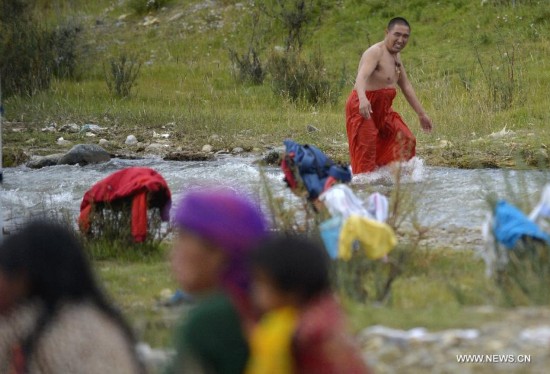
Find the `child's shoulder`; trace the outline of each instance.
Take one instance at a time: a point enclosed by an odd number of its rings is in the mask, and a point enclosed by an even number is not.
[[[302,337],[306,338],[325,334],[331,331],[344,328],[344,317],[341,307],[332,293],[325,293],[312,300],[301,310],[297,333],[298,337]]]

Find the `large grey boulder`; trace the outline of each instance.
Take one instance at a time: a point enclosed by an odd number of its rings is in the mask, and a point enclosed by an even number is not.
[[[44,167],[57,165],[59,161],[64,155],[63,153],[59,153],[57,154],[53,154],[45,156],[33,156],[26,164],[27,167],[35,169],[43,168]]]
[[[70,165],[78,164],[82,166],[84,165],[98,163],[106,162],[110,160],[110,154],[100,146],[93,144],[80,144],[75,146],[68,151],[64,156],[59,159],[58,164],[59,165],[67,164]]]

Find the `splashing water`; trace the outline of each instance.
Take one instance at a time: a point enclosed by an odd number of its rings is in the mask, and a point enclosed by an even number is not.
[[[406,162],[395,162],[379,168],[373,172],[355,175],[352,180],[352,184],[358,185],[369,184],[383,184],[392,185],[398,183],[402,183],[406,184],[422,182],[425,174],[424,161],[416,156]]]

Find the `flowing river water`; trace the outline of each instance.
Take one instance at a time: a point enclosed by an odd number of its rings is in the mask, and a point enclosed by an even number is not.
[[[4,169],[4,180],[0,192],[0,205],[4,226],[8,230],[30,215],[62,210],[76,221],[83,194],[96,182],[117,170],[131,166],[143,166],[155,169],[165,178],[174,196],[173,201],[177,202],[181,193],[190,188],[210,186],[225,186],[241,190],[250,195],[262,196],[261,170],[253,157],[224,156],[212,161],[194,162],[164,161],[158,158],[151,158],[135,160],[113,159],[108,163],[84,166],[54,166],[35,170],[23,166]],[[477,232],[486,215],[487,209],[486,198],[489,193],[495,193],[500,197],[513,197],[528,200],[531,206],[535,204],[545,183],[550,180],[550,172],[535,170],[509,171],[494,169],[479,169],[469,170],[424,166],[421,160],[415,159],[406,165],[401,187],[413,203],[417,218],[422,225],[448,231]],[[368,194],[376,191],[388,194],[396,185],[392,180],[389,170],[382,170],[365,177],[353,180],[352,187],[360,197],[365,198]],[[290,204],[300,204],[299,200],[286,188],[281,170],[275,167],[262,168],[269,185],[275,196],[282,197]]]

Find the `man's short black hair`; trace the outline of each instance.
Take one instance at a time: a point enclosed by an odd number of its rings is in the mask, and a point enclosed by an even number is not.
[[[390,20],[388,24],[388,30],[391,30],[395,25],[399,24],[407,26],[409,29],[409,30],[411,29],[410,25],[406,19],[402,17],[395,17]]]
[[[253,251],[251,258],[252,268],[263,272],[272,280],[273,284],[278,290],[294,294],[300,298],[300,302],[306,302],[319,295],[330,290],[329,259],[327,254],[321,244],[306,238],[294,235],[281,235],[272,237],[263,242],[257,250]]]

